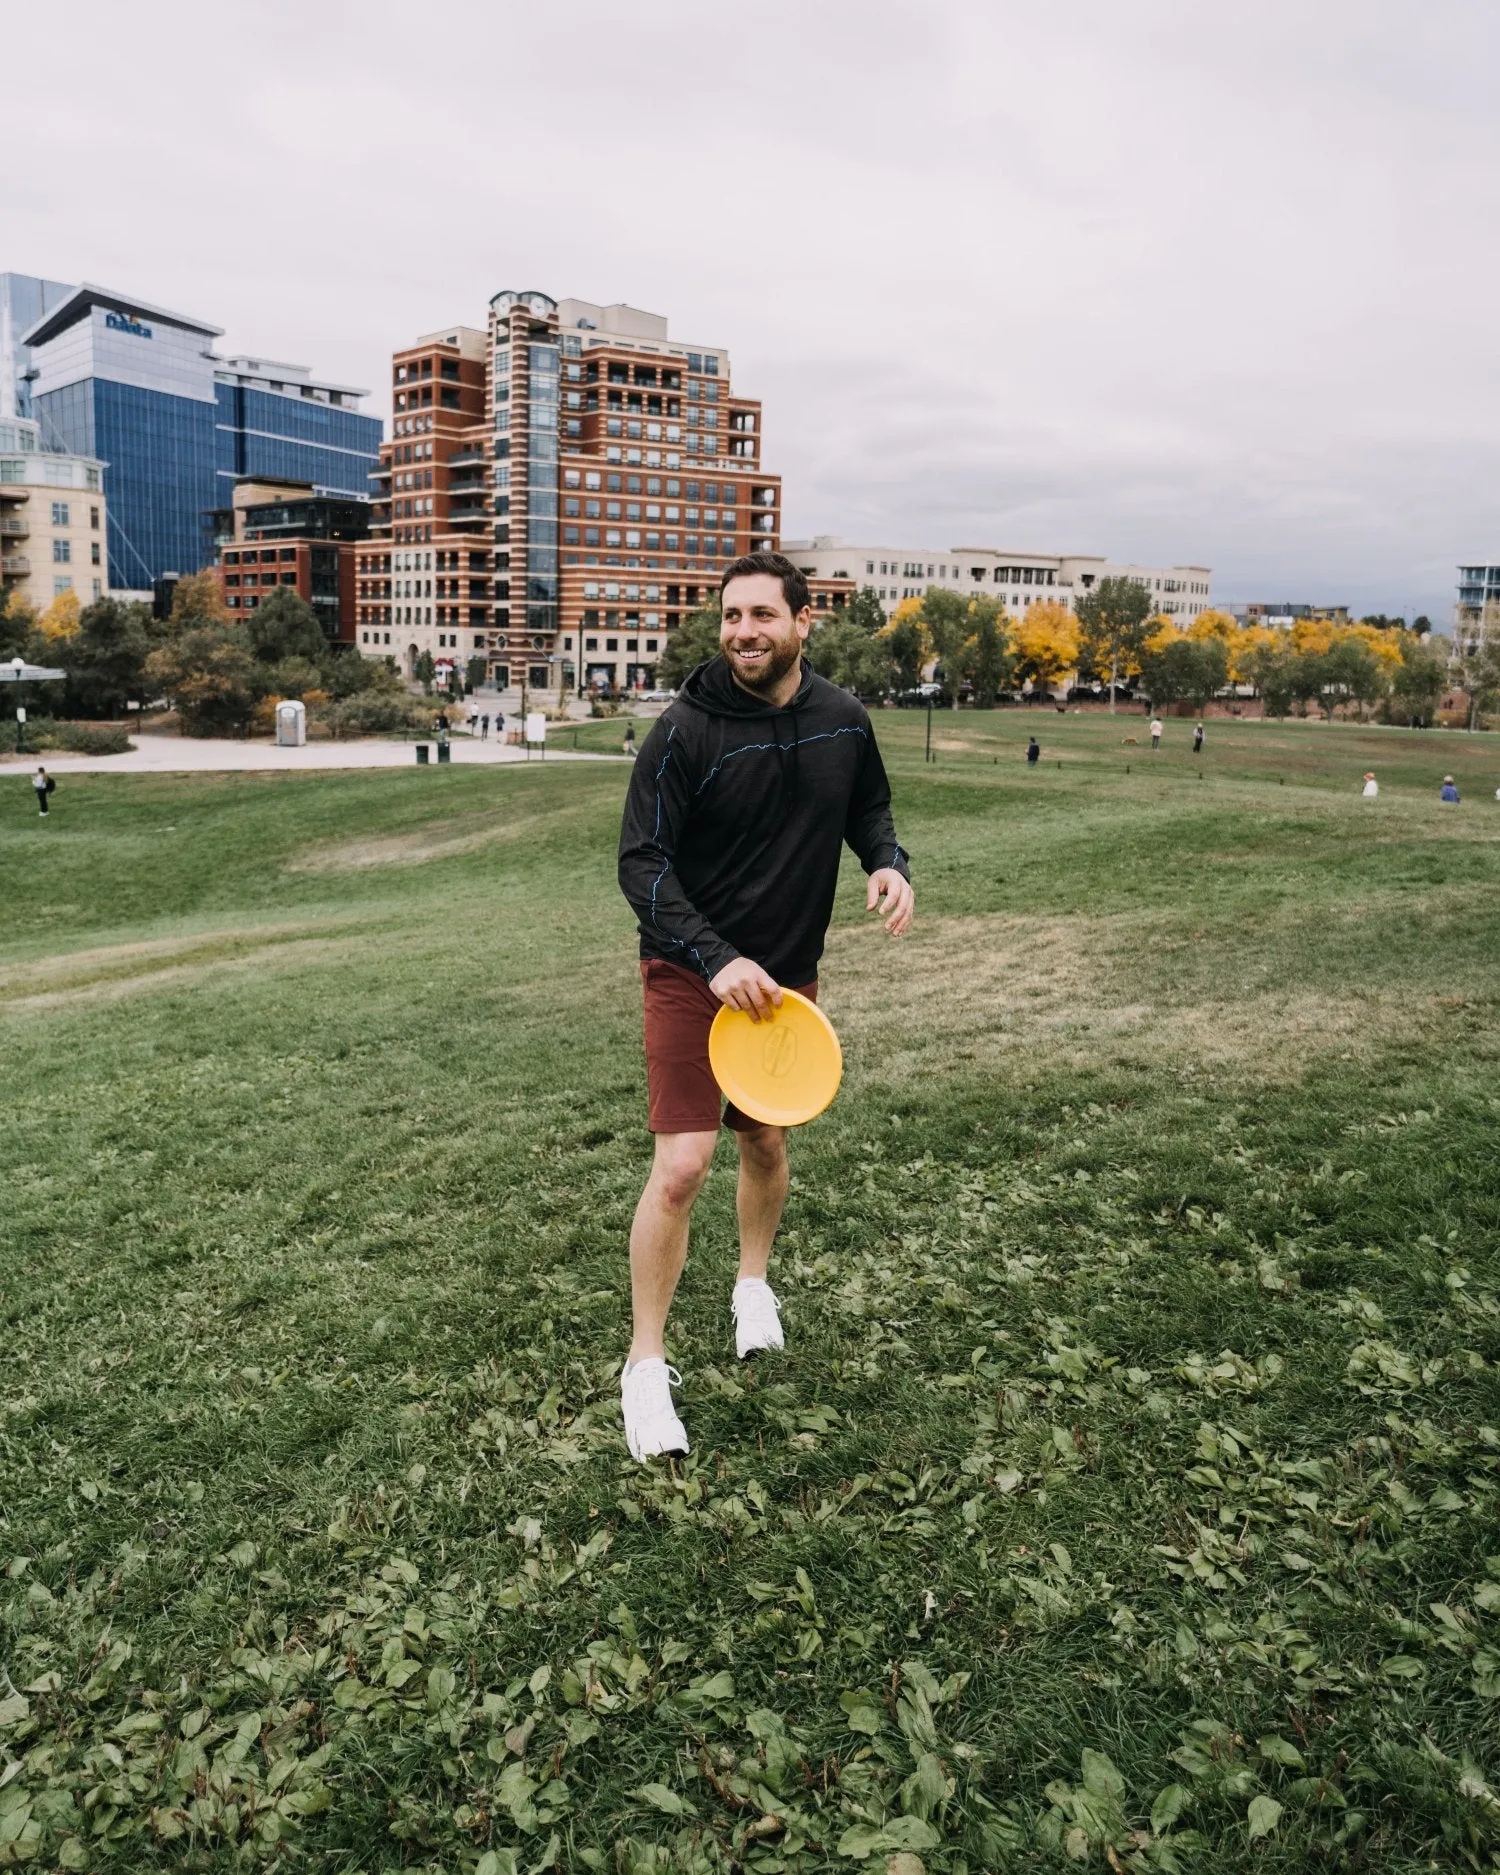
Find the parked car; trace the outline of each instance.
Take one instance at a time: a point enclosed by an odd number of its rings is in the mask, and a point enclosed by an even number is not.
[[[659,689],[644,691],[642,700],[649,702],[670,702],[676,699],[677,693],[674,689]]]

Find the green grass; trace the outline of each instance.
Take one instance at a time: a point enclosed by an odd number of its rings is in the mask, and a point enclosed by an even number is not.
[[[19,776],[0,795],[0,1038],[7,1094],[0,1151],[0,1861],[45,1869],[826,1870],[918,1854],[929,1871],[1500,1868],[1500,1024],[1500,744],[1485,737],[1214,721],[1201,763],[1175,719],[1161,753],[1123,744],[1139,717],[938,717],[939,762],[921,762],[924,717],[879,720],[918,884],[920,928],[898,949],[866,930],[858,879],[845,877],[823,983],[849,1062],[836,1106],[798,1138],[778,1268],[790,1341],[784,1358],[738,1370],[727,1318],[734,1213],[727,1155],[704,1197],[672,1332],[694,1455],[677,1470],[629,1464],[617,1424],[627,1227],[648,1158],[632,926],[612,878],[624,767],[550,765],[263,778],[66,778],[43,825]],[[1446,770],[1465,788],[1458,811],[1435,799]],[[1046,758],[1027,773],[1020,752],[1034,724]]]

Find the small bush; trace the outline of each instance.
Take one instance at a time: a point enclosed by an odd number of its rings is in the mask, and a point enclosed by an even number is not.
[[[431,712],[427,706],[406,694],[364,691],[329,703],[318,710],[318,718],[336,739],[356,734],[389,733],[406,728],[429,729]]]
[[[51,717],[30,716],[24,727],[25,750],[29,752],[53,749],[88,755],[108,755],[128,752],[133,746],[124,728],[119,725],[57,720]],[[14,749],[14,731],[7,726],[4,747]]]
[[[56,725],[52,746],[73,752],[89,755],[111,755],[129,752],[134,746],[124,728],[118,725],[75,722],[64,722]]]

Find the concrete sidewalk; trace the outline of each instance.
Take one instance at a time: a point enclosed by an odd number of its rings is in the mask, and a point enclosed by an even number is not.
[[[311,743],[299,748],[281,748],[266,742],[131,733],[135,746],[129,753],[104,757],[48,752],[0,757],[0,777],[31,775],[39,763],[54,775],[97,773],[179,773],[355,769],[417,766],[416,742],[373,739]],[[509,765],[542,762],[627,762],[628,756],[549,748],[546,756],[501,742],[472,739],[465,735],[452,738],[450,746],[453,765]],[[430,762],[437,764],[436,740],[428,737]]]

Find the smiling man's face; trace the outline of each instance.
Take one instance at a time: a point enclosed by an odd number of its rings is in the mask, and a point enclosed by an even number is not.
[[[733,578],[722,592],[721,650],[737,683],[759,696],[769,696],[785,686],[788,675],[797,669],[812,618],[807,608],[793,616],[778,576],[759,573]]]

